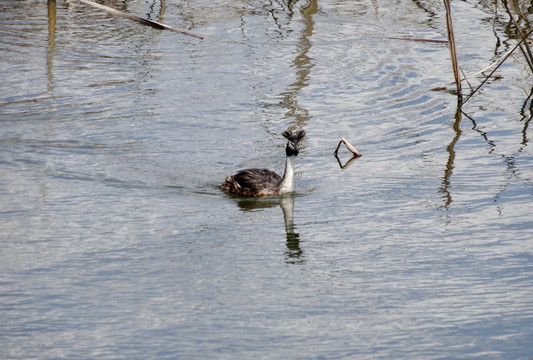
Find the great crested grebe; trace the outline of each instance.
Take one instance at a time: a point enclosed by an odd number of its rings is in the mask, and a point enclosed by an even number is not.
[[[261,169],[255,168],[243,170],[232,176],[228,176],[222,185],[222,189],[231,193],[248,197],[261,197],[289,193],[294,191],[294,161],[299,152],[299,143],[305,135],[305,130],[300,130],[293,133],[290,131],[286,131],[281,134],[288,140],[286,147],[286,163],[283,178],[273,171],[266,169]]]

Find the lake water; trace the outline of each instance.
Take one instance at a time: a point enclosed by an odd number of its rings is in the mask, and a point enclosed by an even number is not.
[[[446,40],[445,10],[439,1],[196,1],[104,1],[119,10],[205,35],[205,40],[145,26],[75,1],[0,0],[0,359],[103,359],[454,359],[529,359],[533,357],[533,151],[531,145],[532,91],[533,77],[523,55],[517,50],[459,113],[453,84],[448,91],[430,91],[454,80],[446,43],[402,40],[397,38]],[[476,73],[516,45],[516,33],[501,2],[471,0],[452,3],[460,65],[467,74]],[[283,171],[285,142],[280,133],[288,128],[307,131],[297,163],[296,193],[290,196],[254,200],[229,196],[217,188],[226,176],[248,166]],[[355,161],[343,145],[337,159],[332,153],[343,136],[364,154]],[[533,17],[527,14],[519,22],[527,30]],[[513,11],[529,13],[524,0]]]

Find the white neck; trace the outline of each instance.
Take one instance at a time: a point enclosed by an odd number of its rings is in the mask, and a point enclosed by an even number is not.
[[[286,159],[285,171],[280,185],[280,191],[279,189],[280,194],[292,192],[294,191],[294,161],[296,157],[297,156],[288,156]]]

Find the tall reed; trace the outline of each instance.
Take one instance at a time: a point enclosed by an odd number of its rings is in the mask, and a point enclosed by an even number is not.
[[[452,20],[450,4],[450,0],[443,0],[446,10],[446,16],[447,32],[450,54],[454,75],[457,91],[458,99],[462,100],[461,76],[458,61],[456,46],[453,27]]]

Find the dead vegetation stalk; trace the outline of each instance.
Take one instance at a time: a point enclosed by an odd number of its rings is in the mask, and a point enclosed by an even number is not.
[[[140,23],[146,25],[159,29],[172,31],[180,33],[200,39],[204,39],[204,36],[182,29],[174,27],[158,22],[139,17],[135,15],[128,14],[111,7],[104,5],[88,0],[77,0],[83,3],[94,7],[108,12],[114,15],[120,16]]]
[[[457,91],[458,98],[461,100],[462,99],[461,76],[459,68],[457,53],[452,21],[450,2],[449,0],[443,0],[446,10],[446,16],[447,32],[450,54],[454,75]]]
[[[335,157],[336,156],[340,147],[341,144],[344,143],[347,149],[356,157],[361,157],[362,155],[350,142],[343,137],[341,137],[341,139],[338,144],[334,152]]]

